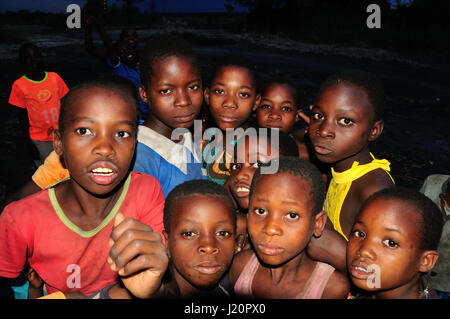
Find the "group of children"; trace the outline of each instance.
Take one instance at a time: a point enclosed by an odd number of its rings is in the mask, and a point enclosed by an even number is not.
[[[243,57],[227,57],[219,60],[208,83],[204,85],[199,61],[191,45],[178,37],[166,35],[149,39],[139,58],[140,77],[139,98],[148,105],[148,116],[140,122],[139,100],[134,86],[122,78],[110,77],[78,84],[64,96],[52,137],[54,149],[18,195],[21,199],[10,203],[0,215],[0,274],[3,290],[12,284],[7,278],[27,277],[29,296],[45,298],[213,298],[308,299],[362,297],[375,298],[430,298],[436,296],[425,277],[438,260],[437,249],[445,219],[436,205],[420,192],[395,187],[388,161],[375,158],[368,145],[383,132],[383,92],[379,83],[363,71],[350,71],[331,76],[321,87],[308,117],[301,109],[297,87],[288,81],[277,77],[260,86],[252,63]],[[299,120],[306,122],[299,135],[292,129]],[[193,130],[195,119],[203,118],[200,132]],[[270,166],[277,168],[267,173]]]

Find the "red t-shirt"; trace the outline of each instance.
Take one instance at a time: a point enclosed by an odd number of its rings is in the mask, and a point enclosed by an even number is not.
[[[56,199],[53,188],[41,191],[7,206],[0,216],[0,277],[17,278],[28,262],[45,283],[48,294],[58,291],[67,292],[80,291],[86,295],[90,295],[96,291],[117,281],[118,277],[117,273],[111,270],[106,260],[110,250],[108,240],[112,230],[116,213],[121,212],[126,217],[131,217],[151,226],[154,231],[161,233],[163,229],[163,215],[164,197],[160,184],[153,176],[132,172],[125,183],[121,194],[115,205],[103,222],[96,228],[90,231],[83,231],[75,225],[65,216]]]
[[[66,84],[57,73],[51,72],[45,72],[45,76],[43,80],[39,81],[34,81],[24,76],[16,80],[13,84],[8,103],[23,108],[27,109],[30,127],[29,130],[31,140],[46,141],[53,141],[52,131],[58,127],[58,123],[60,108],[60,100],[69,90]]]

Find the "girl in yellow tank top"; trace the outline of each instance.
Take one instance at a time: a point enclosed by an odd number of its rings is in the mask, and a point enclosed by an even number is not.
[[[361,165],[357,161],[353,162],[352,167],[346,171],[340,172],[335,172],[333,168],[331,168],[332,178],[329,186],[324,204],[324,209],[326,212],[328,217],[333,224],[335,230],[339,232],[348,242],[348,238],[344,234],[341,228],[340,221],[340,215],[342,206],[353,181],[376,169],[382,168],[389,176],[394,183],[395,183],[392,177],[389,173],[390,169],[390,162],[385,159],[377,159],[370,153],[373,160],[369,163]]]

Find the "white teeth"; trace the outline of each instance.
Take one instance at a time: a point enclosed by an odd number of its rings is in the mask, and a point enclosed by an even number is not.
[[[100,168],[96,168],[91,171],[93,173],[97,175],[112,175],[113,173],[114,172],[111,169],[107,168],[98,167]]]
[[[245,187],[238,187],[236,191],[239,192],[249,192],[249,188]]]
[[[359,270],[367,273],[369,272],[364,268],[356,266],[354,268],[355,270]]]

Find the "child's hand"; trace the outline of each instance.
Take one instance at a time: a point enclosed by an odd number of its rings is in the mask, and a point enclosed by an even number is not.
[[[42,279],[39,276],[35,271],[35,270],[30,267],[29,267],[26,274],[26,277],[32,287],[38,289],[42,287],[43,283]]]
[[[304,113],[300,108],[298,111],[298,114],[309,126],[310,122],[310,117]],[[309,107],[310,111],[312,109],[312,105],[310,105]]]
[[[148,298],[157,291],[161,283],[162,278],[168,266],[168,258],[165,247],[162,242],[162,238],[160,234],[152,231],[151,227],[136,220],[131,218],[126,218],[119,212],[115,219],[113,230],[109,241],[111,248],[107,262],[111,265],[111,269],[118,272],[122,279],[123,284],[133,295],[139,298]]]

